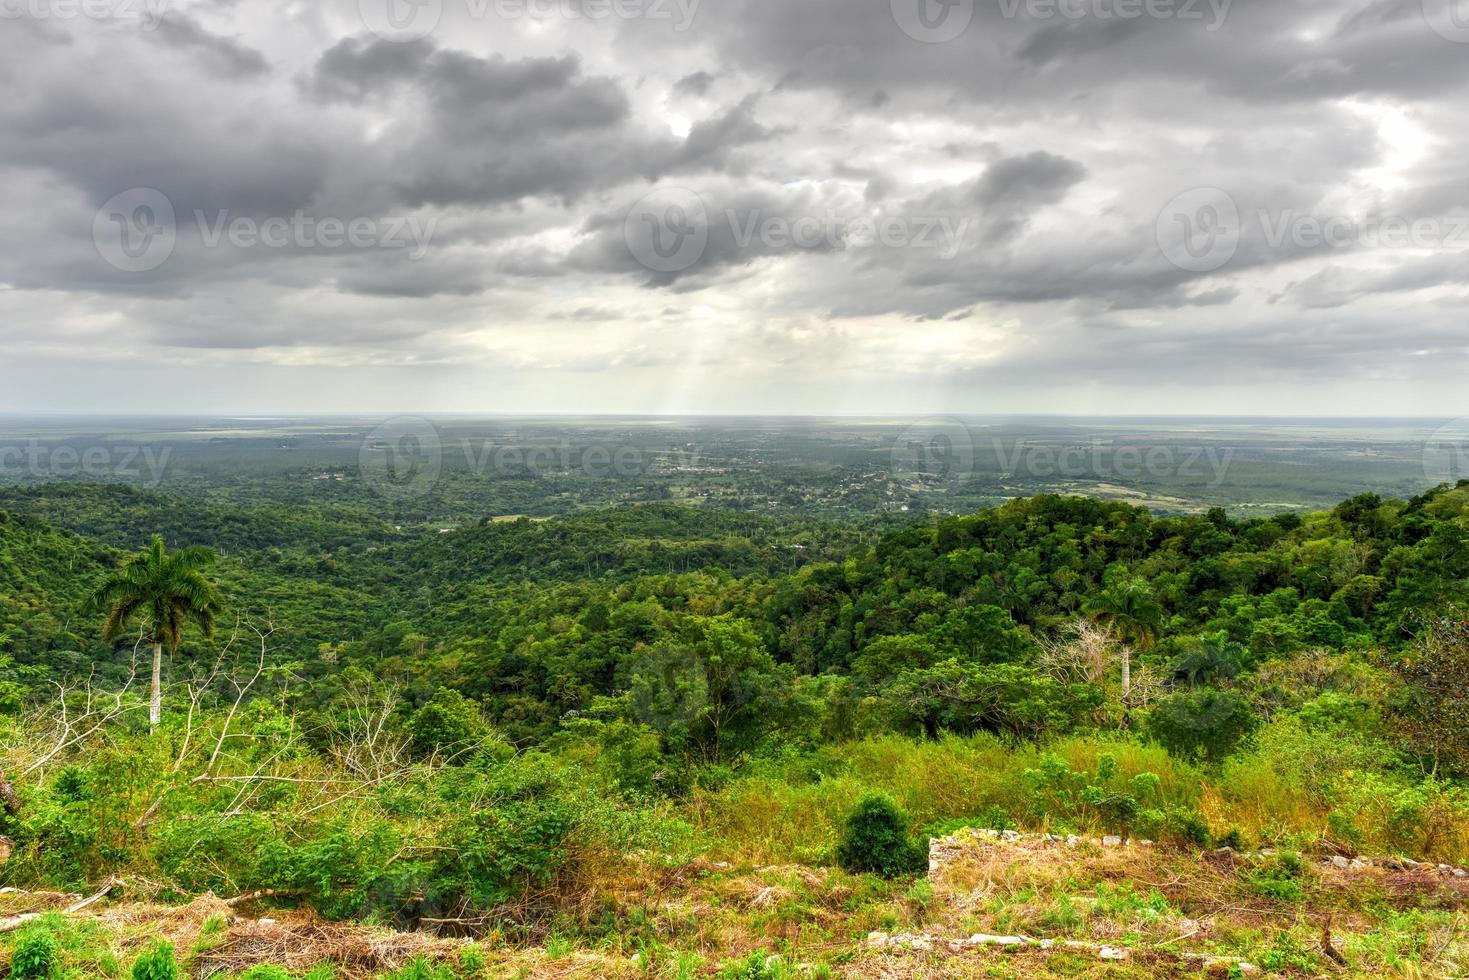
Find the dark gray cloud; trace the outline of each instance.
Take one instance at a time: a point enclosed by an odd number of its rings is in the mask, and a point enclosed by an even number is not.
[[[17,233],[0,242],[0,324],[9,351],[35,365],[0,411],[39,397],[63,406],[67,365],[80,357],[121,378],[140,357],[161,371],[258,372],[325,394],[343,370],[515,370],[564,381],[609,408],[660,408],[670,386],[726,408],[768,383],[744,408],[812,407],[792,393],[816,377],[860,408],[957,391],[955,409],[1017,407],[983,399],[1031,384],[1043,409],[1079,386],[1103,392],[1097,408],[1177,409],[1175,379],[1230,371],[1268,386],[1238,410],[1326,410],[1348,380],[1391,386],[1404,410],[1446,411],[1469,353],[1459,327],[1469,295],[1468,181],[1461,165],[1468,138],[1469,40],[1419,0],[1177,0],[1160,16],[1119,17],[1117,0],[976,0],[972,22],[942,43],[924,43],[902,0],[722,0],[677,7],[680,17],[596,18],[575,4],[550,17],[502,18],[447,0],[442,21],[421,38],[395,41],[373,34],[356,0],[272,8],[209,0],[149,7],[139,19],[24,16],[0,30],[0,204]],[[698,256],[669,266],[637,245],[649,200],[697,202]],[[138,187],[162,193],[174,213],[167,258],[140,270],[105,237],[162,228],[161,217],[126,204]],[[1393,220],[1438,228],[1431,242],[1385,242],[1372,231]],[[659,246],[677,244],[684,210],[653,213]],[[1209,203],[1177,215],[1169,207],[1203,188]],[[1337,241],[1311,234],[1322,226],[1346,230]]]
[[[263,74],[268,70],[268,64],[263,54],[231,38],[209,32],[187,16],[179,14],[171,14],[161,17],[150,35],[165,45],[197,54],[206,68],[228,76],[245,77]]]

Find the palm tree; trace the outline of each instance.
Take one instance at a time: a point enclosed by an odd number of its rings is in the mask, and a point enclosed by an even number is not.
[[[1122,659],[1122,695],[1124,706],[1129,702],[1131,695],[1131,645],[1143,652],[1152,647],[1165,613],[1146,581],[1139,578],[1132,578],[1102,591],[1087,604],[1084,610],[1092,619],[1116,633],[1123,642]]]
[[[149,547],[125,561],[120,569],[99,589],[94,598],[97,608],[109,611],[102,632],[103,642],[112,642],[125,632],[135,618],[141,621],[144,637],[152,646],[153,660],[149,717],[150,727],[156,728],[161,719],[161,666],[163,645],[167,643],[172,653],[177,651],[185,625],[192,620],[206,637],[212,635],[214,618],[220,607],[219,594],[204,572],[218,560],[212,548],[194,546],[167,555],[162,537],[155,535]]]

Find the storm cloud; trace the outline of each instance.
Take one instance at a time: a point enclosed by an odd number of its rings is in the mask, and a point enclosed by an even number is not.
[[[0,17],[0,201],[11,233],[0,239],[0,324],[10,365],[0,411],[422,410],[467,411],[1087,412],[1461,415],[1469,276],[1469,30],[1447,0],[435,0],[332,0],[283,6],[246,0],[114,0],[103,6],[24,0]]]

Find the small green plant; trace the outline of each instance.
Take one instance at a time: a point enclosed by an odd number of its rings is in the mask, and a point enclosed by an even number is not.
[[[1239,828],[1234,827],[1218,837],[1215,842],[1220,848],[1227,847],[1236,851],[1242,851],[1246,849],[1245,840],[1242,832]]]
[[[454,974],[448,967],[436,964],[425,956],[417,956],[396,971],[390,974],[390,980],[453,980]]]
[[[26,932],[18,941],[12,959],[10,976],[19,980],[38,980],[52,976],[58,969],[60,957],[59,942],[48,929],[38,928]]]
[[[745,959],[727,964],[720,970],[718,977],[722,980],[784,980],[791,974],[781,957],[756,950],[750,953]]]
[[[1194,809],[1174,807],[1164,810],[1150,809],[1141,811],[1135,825],[1136,833],[1143,837],[1182,846],[1187,845],[1208,846],[1211,841],[1211,833],[1206,820]]]
[[[292,980],[292,975],[285,968],[271,964],[258,964],[249,968],[240,974],[239,980]]]
[[[925,911],[932,905],[935,895],[932,884],[927,877],[916,879],[906,892],[906,899],[921,910]]]
[[[190,956],[196,957],[224,943],[227,923],[223,915],[219,914],[214,914],[205,919],[190,950]]]
[[[1289,970],[1309,974],[1317,973],[1318,964],[1315,956],[1297,939],[1289,933],[1281,932],[1276,936],[1271,948],[1262,959],[1260,964],[1265,970],[1273,973]]]
[[[1361,830],[1348,815],[1333,811],[1328,816],[1328,830],[1333,838],[1354,848],[1359,848],[1364,845],[1365,836]]]
[[[159,939],[134,962],[131,972],[132,980],[178,980],[178,967],[172,943]]]
[[[461,971],[468,976],[473,976],[481,973],[487,968],[487,960],[483,950],[475,944],[466,947],[460,952],[459,963]]]
[[[892,800],[884,796],[873,794],[861,799],[847,821],[837,852],[838,863],[845,870],[855,873],[873,873],[889,878],[918,873],[927,867],[927,849],[909,836],[907,817]]]
[[[1304,879],[1307,873],[1306,864],[1300,854],[1290,851],[1282,851],[1267,865],[1245,876],[1252,890],[1261,896],[1284,902],[1301,902],[1305,896]]]

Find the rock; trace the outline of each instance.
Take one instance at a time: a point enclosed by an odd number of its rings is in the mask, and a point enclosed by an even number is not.
[[[1144,839],[1136,842],[1136,845],[1141,848],[1151,848],[1155,847],[1155,841]]]
[[[1010,947],[1025,945],[1027,941],[1023,937],[1013,936],[1001,936],[982,934],[974,934],[966,941],[970,946],[991,945]]]
[[[1361,870],[1369,868],[1371,866],[1365,861],[1355,858],[1350,861],[1350,868],[1353,870]]]
[[[1102,846],[1107,847],[1118,847],[1122,846],[1123,841],[1120,836],[1112,835],[1103,837],[1102,842]]]
[[[1124,960],[1128,958],[1128,950],[1119,947],[1109,946],[1102,946],[1099,952],[1100,958],[1106,960]]]
[[[1216,849],[1213,853],[1217,856],[1226,857],[1234,856],[1236,852],[1232,847],[1225,846]]]
[[[1081,839],[1075,835],[1070,835],[1065,839],[1066,846],[1071,847],[1077,846],[1081,843]]]
[[[1451,873],[1456,878],[1464,878],[1469,877],[1469,872],[1461,868],[1454,868]]]
[[[1345,869],[1351,867],[1351,862],[1345,857],[1339,855],[1331,857],[1330,862],[1334,867]]]
[[[869,932],[867,939],[867,946],[874,948],[880,948],[886,946],[889,941],[889,933],[878,931]]]

